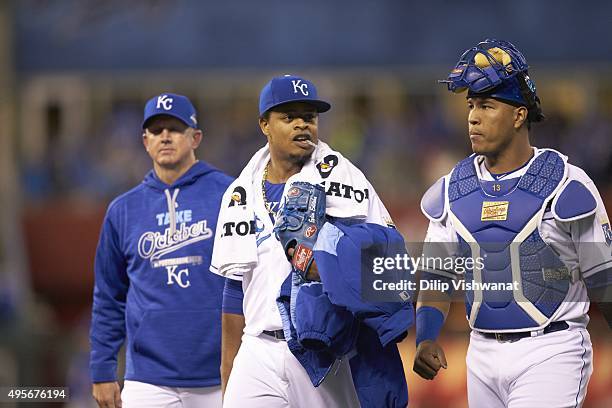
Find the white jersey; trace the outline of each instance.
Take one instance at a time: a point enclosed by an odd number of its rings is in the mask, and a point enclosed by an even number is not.
[[[563,222],[556,220],[553,216],[550,209],[547,209],[538,228],[540,235],[545,242],[548,243],[571,272],[573,278],[565,300],[551,317],[551,321],[564,321],[584,327],[588,322],[589,299],[583,279],[590,277],[599,272],[612,267],[612,251],[608,242],[606,245],[606,228],[610,228],[609,220],[601,197],[594,183],[584,171],[578,167],[568,164],[568,179],[580,181],[592,194],[596,201],[597,206],[594,214],[578,220]],[[450,243],[446,250],[449,254],[456,253],[457,234],[447,214],[443,219],[436,221],[430,220],[425,242]],[[520,177],[528,170],[528,164],[513,172],[495,177],[487,170],[484,161],[484,157],[478,157],[481,180],[489,181],[510,179]],[[452,271],[425,269],[429,272],[452,278],[459,277]],[[534,148],[534,158],[542,151]]]
[[[257,336],[264,330],[278,330],[283,328],[281,317],[276,300],[279,294],[281,286],[291,271],[291,267],[284,254],[282,246],[272,231],[272,223],[264,222],[262,231],[258,232],[258,236],[263,237],[270,236],[258,243],[257,250],[258,262],[254,268],[242,274],[242,283],[244,295],[243,302],[243,311],[245,319],[245,326],[244,333],[253,336]],[[370,193],[368,215],[365,222],[387,226],[393,224],[387,210],[370,183],[367,183]]]
[[[242,281],[244,295],[243,302],[243,310],[245,318],[245,334],[257,336],[264,330],[275,330],[282,329],[281,315],[276,302],[282,284],[290,272],[290,264],[286,262],[278,262],[284,258],[282,246],[275,236],[272,230],[272,224],[265,222],[261,236],[271,235],[258,245],[257,252],[259,261],[253,269],[244,273]]]

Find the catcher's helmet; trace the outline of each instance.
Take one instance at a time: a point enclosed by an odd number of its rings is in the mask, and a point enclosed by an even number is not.
[[[524,56],[514,45],[509,42],[495,39],[487,39],[464,52],[446,80],[438,81],[447,84],[449,90],[457,93],[468,90],[468,97],[477,96],[488,96],[518,106],[526,106],[529,112],[528,118],[529,122],[538,122],[544,119],[540,105],[540,100],[536,93],[535,85],[528,75],[528,65]]]

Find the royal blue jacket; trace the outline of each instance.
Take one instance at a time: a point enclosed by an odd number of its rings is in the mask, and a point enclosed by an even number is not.
[[[396,230],[375,224],[346,225],[340,222],[326,224],[320,231],[315,249],[315,258],[322,283],[303,283],[294,272],[282,285],[278,302],[289,348],[307,372],[314,386],[320,385],[328,375],[332,375],[340,360],[349,360],[354,384],[361,406],[365,408],[386,407],[390,408],[405,407],[408,403],[408,391],[403,367],[396,343],[402,340],[413,323],[412,293],[404,291],[390,292],[381,297],[372,295],[370,300],[364,287],[372,284],[372,259],[376,257],[393,257],[406,253],[404,240]],[[399,282],[402,274],[393,272],[386,280]],[[411,278],[410,270],[402,275]]]
[[[220,372],[221,304],[224,279],[209,272],[215,229],[222,196],[233,179],[200,160],[172,185],[165,185],[151,170],[140,185],[115,199],[109,206],[103,223],[95,260],[95,283],[90,337],[91,343],[90,369],[92,382],[116,381],[117,353],[126,341],[126,379],[166,386],[183,387],[214,386],[220,384]]]

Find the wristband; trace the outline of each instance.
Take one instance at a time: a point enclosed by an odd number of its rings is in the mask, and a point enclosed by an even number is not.
[[[222,307],[222,313],[238,314],[243,315],[243,300],[244,296],[242,286],[242,282],[237,280],[226,278],[223,292]]]
[[[418,346],[422,341],[427,340],[435,341],[438,337],[445,320],[444,315],[439,309],[429,306],[422,306],[416,310],[416,345]]]

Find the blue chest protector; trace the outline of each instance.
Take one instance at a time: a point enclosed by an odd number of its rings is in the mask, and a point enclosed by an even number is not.
[[[487,181],[479,179],[474,156],[470,156],[457,164],[449,177],[431,188],[423,199],[422,208],[429,219],[440,220],[447,214],[459,237],[459,256],[482,260],[466,271],[465,280],[467,284],[474,283],[473,289],[466,289],[466,309],[471,328],[484,331],[506,331],[535,330],[546,326],[566,296],[571,282],[571,273],[551,247],[545,243],[538,231],[544,212],[553,199],[558,195],[553,213],[560,222],[592,214],[597,204],[586,187],[577,181],[566,183],[567,165],[563,156],[552,150],[543,150],[531,163],[523,176],[507,180]],[[433,197],[446,197],[443,202]],[[567,219],[557,216],[561,211]]]

